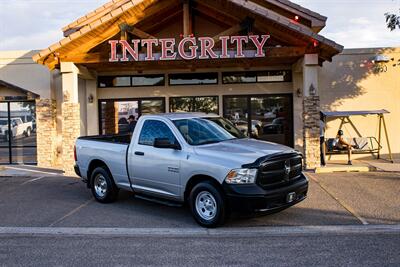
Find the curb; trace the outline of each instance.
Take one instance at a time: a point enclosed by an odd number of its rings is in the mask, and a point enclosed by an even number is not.
[[[67,227],[0,227],[0,236],[8,235],[31,236],[67,236],[71,237],[78,236],[100,236],[123,237],[218,237],[231,237],[235,238],[258,237],[285,236],[314,235],[329,235],[368,234],[400,234],[400,224],[394,225],[341,225],[319,226],[290,226],[268,227],[243,227],[210,229],[200,228],[99,228]]]

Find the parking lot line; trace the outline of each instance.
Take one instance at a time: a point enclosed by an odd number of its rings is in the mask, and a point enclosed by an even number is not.
[[[361,216],[349,205],[347,204],[343,201],[338,198],[332,193],[331,193],[329,189],[319,181],[317,177],[316,177],[311,174],[307,174],[315,183],[319,185],[322,190],[323,190],[339,204],[350,213],[355,217],[364,225],[368,225],[369,223]]]
[[[40,176],[42,177],[34,178],[29,180],[24,182],[24,183],[21,184],[21,186],[35,181],[48,177],[46,176]]]
[[[81,209],[86,206],[94,200],[94,198],[92,198],[90,199],[76,208],[69,212],[65,215],[55,221],[48,226],[51,227],[52,227],[62,221],[68,217],[72,215]]]

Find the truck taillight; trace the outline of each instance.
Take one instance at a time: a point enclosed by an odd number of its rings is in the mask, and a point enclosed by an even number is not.
[[[74,160],[76,163],[77,159],[76,146],[74,144]]]

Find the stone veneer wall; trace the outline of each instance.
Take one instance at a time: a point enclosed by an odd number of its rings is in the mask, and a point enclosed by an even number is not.
[[[76,139],[80,136],[80,103],[63,102],[62,105],[62,117],[63,121],[62,130],[62,165],[65,175],[69,175],[73,176],[75,175],[74,168],[73,169],[75,163],[74,158],[74,153],[73,151]]]
[[[57,144],[56,140],[57,136],[56,123],[56,101],[51,99],[37,99],[36,104],[37,142],[37,160],[38,166],[43,167],[56,167],[57,157]]]
[[[303,136],[304,160],[306,169],[313,169],[320,166],[320,122],[319,124],[320,116],[320,100],[319,96],[305,96],[303,100]]]

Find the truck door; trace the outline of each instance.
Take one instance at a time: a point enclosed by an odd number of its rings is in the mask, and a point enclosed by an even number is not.
[[[153,119],[149,119],[144,122],[138,139],[134,145],[130,149],[128,156],[128,166],[131,182],[135,191],[141,191],[171,198],[179,198],[181,189],[180,182],[180,163],[184,156],[182,151],[169,148],[157,148],[153,146],[155,138],[167,138],[172,142],[177,142],[174,134],[166,123],[162,121]]]

